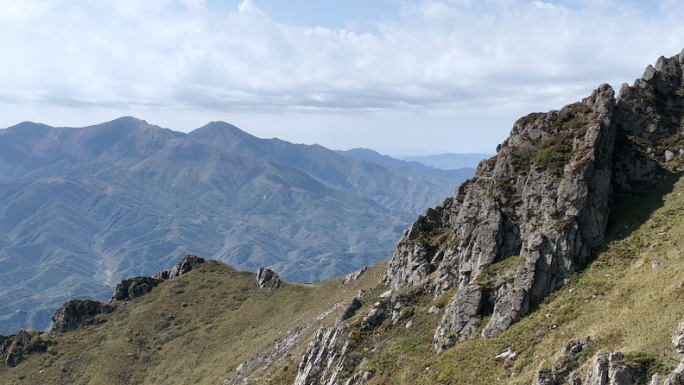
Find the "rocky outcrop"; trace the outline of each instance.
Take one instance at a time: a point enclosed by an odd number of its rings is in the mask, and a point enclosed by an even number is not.
[[[148,276],[139,276],[137,277],[124,279],[116,285],[115,289],[110,302],[118,300],[122,301],[126,301],[135,299],[151,292],[153,288],[160,284],[164,280]]]
[[[340,285],[344,286],[345,285],[356,281],[368,271],[368,267],[366,266],[362,268],[347,275],[341,280]]]
[[[482,331],[482,337],[489,337],[501,332],[527,314],[531,305],[566,283],[570,276],[584,266],[592,249],[602,244],[608,222],[610,203],[616,193],[654,183],[663,178],[663,170],[684,170],[684,87],[682,82],[684,53],[668,59],[661,57],[633,86],[623,85],[617,100],[611,87],[603,84],[582,102],[569,105],[557,111],[531,114],[518,120],[507,139],[497,147],[497,156],[480,163],[474,178],[462,183],[454,195],[419,217],[404,233],[397,245],[383,280],[394,291],[419,284],[427,277],[436,298],[453,288],[459,288],[446,312],[478,309],[476,314],[446,315],[435,334],[435,348],[439,350],[472,334],[476,328],[463,326],[491,311],[491,319]]]
[[[433,271],[432,289],[437,297],[453,287],[460,288],[449,309],[473,309],[476,314],[468,314],[465,321],[446,315],[436,334],[436,347],[450,345],[453,339],[462,340],[476,329],[463,327],[479,316],[480,309],[493,308],[493,314],[482,334],[487,337],[503,331],[527,313],[531,302],[537,301],[563,284],[586,260],[592,247],[598,246],[604,239],[608,213],[612,173],[611,168],[616,129],[613,119],[613,90],[607,85],[603,85],[583,101],[546,114],[533,114],[517,121],[509,138],[499,147],[497,156],[480,163],[474,178],[463,183],[453,196],[434,209],[429,209],[406,231],[396,247],[385,278],[393,290],[399,290],[419,282]],[[481,274],[489,275],[488,267],[497,264],[507,264],[506,259],[523,255],[524,260],[507,279],[500,280],[500,284],[469,288]],[[478,306],[473,294],[492,306]]]
[[[663,166],[678,171],[684,170],[684,148],[681,144],[684,112],[684,89],[682,81],[684,58],[682,54],[669,58],[660,57],[654,67],[649,65],[641,78],[637,79],[631,87],[626,84],[622,85],[616,104],[616,120],[620,136],[617,142],[615,167],[615,186],[623,190],[629,190],[641,185],[647,185],[655,183],[662,178],[660,171]]]
[[[476,285],[468,285],[458,292],[446,307],[445,311],[440,324],[435,332],[433,340],[437,352],[439,353],[446,349],[451,347],[457,342],[463,340],[472,334],[477,327],[478,316],[481,309],[484,290],[482,286]]]
[[[30,351],[30,337],[27,331],[22,329],[12,338],[12,342],[7,351],[7,356],[5,362],[6,366],[14,367],[18,365]]]
[[[176,278],[190,271],[195,267],[206,262],[203,258],[190,254],[186,254],[173,268],[161,271],[152,276],[141,276],[125,279],[116,285],[115,289],[110,302],[115,300],[126,301],[135,299],[149,293],[155,287],[163,281]]]
[[[684,322],[679,324],[677,332],[672,336],[671,335],[671,340],[678,354],[682,359],[680,363],[665,381],[664,384],[667,385],[684,385]]]
[[[297,370],[295,385],[333,385],[337,384],[338,377],[343,369],[349,344],[346,338],[347,330],[342,327],[328,329],[321,327],[316,333],[303,357],[301,362]]]
[[[176,278],[192,270],[196,266],[205,263],[205,259],[192,254],[187,254],[171,269],[169,269],[158,272],[152,277],[161,280],[166,280]]]
[[[352,317],[362,306],[361,302],[355,297],[336,319],[336,324],[338,324]]]
[[[608,355],[600,354],[596,356],[592,362],[588,364],[588,373],[583,381],[579,373],[584,371],[580,369],[571,372],[573,355],[572,350],[579,352],[582,348],[581,340],[577,340],[564,348],[564,356],[549,370],[540,370],[537,375],[532,385],[562,385],[566,384],[579,385],[626,385],[649,384],[658,385],[658,375],[656,374],[649,379],[645,368],[635,363],[627,364],[624,360],[621,352],[613,352]]]
[[[30,354],[34,352],[45,352],[52,343],[49,339],[45,338],[46,334],[37,332],[33,330],[25,330],[21,329],[16,335],[6,336],[0,336],[0,355],[6,355],[4,361],[7,366],[14,367],[20,363]]]
[[[90,300],[83,300],[73,299],[66,302],[52,314],[52,322],[49,328],[48,332],[58,332],[62,333],[74,330],[85,324],[88,320],[97,315],[110,313],[114,310],[113,306],[96,301]]]
[[[279,288],[283,282],[276,272],[268,268],[260,267],[257,272],[256,277],[257,284],[259,288]]]

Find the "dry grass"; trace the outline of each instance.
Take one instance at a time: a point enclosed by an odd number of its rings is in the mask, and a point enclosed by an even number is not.
[[[574,275],[570,283],[548,297],[526,317],[507,331],[487,341],[476,335],[439,355],[435,355],[431,339],[442,314],[428,315],[429,306],[446,303],[444,297],[433,301],[430,295],[419,295],[403,304],[407,309],[406,318],[395,326],[388,320],[371,332],[356,334],[355,358],[377,373],[369,384],[531,384],[537,370],[550,367],[568,341],[587,335],[596,343],[591,351],[579,358],[578,365],[588,362],[595,353],[620,350],[631,360],[648,362],[653,370],[667,371],[679,362],[669,337],[684,318],[684,306],[679,305],[684,293],[684,240],[684,182],[670,173],[670,178],[643,195],[619,198],[605,248],[599,251],[586,269]],[[331,326],[338,311],[305,329],[306,323],[341,302],[350,300],[361,289],[375,288],[362,297],[363,308],[348,322],[354,327],[376,301],[390,301],[378,297],[386,288],[377,283],[385,268],[385,263],[373,266],[361,280],[344,287],[335,279],[312,285],[288,284],[278,290],[257,290],[253,274],[234,270],[218,262],[211,262],[184,276],[162,284],[150,294],[128,304],[120,304],[118,309],[107,317],[106,323],[58,336],[54,354],[35,354],[16,368],[0,367],[0,384],[130,384],[219,383],[235,375],[237,366],[266,352],[289,331],[301,330],[302,337],[290,356],[257,373],[261,378],[252,377],[252,383],[291,384],[299,361],[307,346],[311,335],[320,325]],[[508,346],[520,354],[516,360],[497,360],[493,357]],[[413,325],[410,329],[404,326],[409,320]]]

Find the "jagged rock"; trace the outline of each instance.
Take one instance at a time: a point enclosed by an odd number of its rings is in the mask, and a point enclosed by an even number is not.
[[[601,354],[596,356],[590,365],[590,369],[584,381],[580,379],[576,372],[569,373],[567,369],[566,358],[559,360],[554,367],[549,370],[542,370],[538,372],[533,385],[562,385],[568,383],[575,385],[627,385],[646,384],[648,380],[645,369],[638,365],[634,367],[626,364],[622,362],[622,354],[619,352],[613,352],[607,356]],[[578,343],[573,346],[579,346]]]
[[[390,309],[378,301],[370,310],[368,314],[363,318],[360,326],[362,330],[373,328],[378,326],[392,313],[391,309]]]
[[[0,335],[0,355],[2,355],[6,353],[9,349],[15,336],[15,335],[6,336],[2,335]]]
[[[155,274],[153,278],[165,280],[176,278],[192,270],[195,266],[207,262],[203,258],[190,254],[186,254],[173,268],[161,271]]]
[[[30,346],[29,342],[31,338],[29,334],[26,330],[21,329],[15,336],[13,336],[11,344],[7,350],[7,356],[4,363],[8,366],[13,367],[17,366],[24,358],[24,356],[30,353]]]
[[[282,285],[282,281],[276,272],[268,268],[260,267],[257,272],[256,277],[257,284],[259,288],[264,288],[268,287],[273,288],[278,288]]]
[[[85,324],[88,319],[99,314],[106,314],[114,311],[114,306],[91,300],[70,299],[52,314],[52,322],[47,332],[54,332],[65,333],[69,331],[75,330]]]
[[[681,86],[681,65],[676,58],[662,59],[631,87],[624,85],[616,101],[611,86],[602,85],[583,101],[546,114],[532,114],[516,122],[509,138],[499,146],[497,156],[480,163],[473,179],[464,182],[452,197],[417,219],[404,233],[397,245],[383,280],[395,291],[417,284],[435,271],[431,287],[437,297],[454,287],[464,288],[474,283],[491,265],[519,255],[525,256],[525,263],[511,272],[511,277],[484,285],[484,298],[493,305],[493,315],[481,334],[486,338],[505,330],[529,312],[529,306],[563,285],[575,271],[583,267],[592,249],[604,241],[614,183],[621,188],[630,188],[636,184],[657,181],[658,162],[671,158],[675,149],[661,149],[662,145],[643,146],[630,142],[635,135],[653,142],[675,133],[684,112],[684,99],[675,93]],[[620,144],[615,144],[619,132]]]
[[[303,357],[301,362],[297,370],[297,375],[295,381],[295,385],[335,385],[346,359],[346,354],[349,343],[345,336],[347,332],[346,328],[332,328],[328,329],[321,327],[316,333]]]
[[[684,357],[684,322],[683,322],[679,324],[677,332],[672,336],[671,335],[671,340],[677,352],[677,353],[680,357]]]
[[[74,330],[83,325],[90,318],[96,315],[110,313],[114,310],[113,306],[96,301],[90,300],[83,300],[73,299],[66,302],[52,314],[52,321],[48,331],[51,332],[60,332],[62,333]]]
[[[368,268],[367,266],[366,266],[362,268],[345,276],[342,280],[340,284],[341,285],[343,286],[351,282],[357,281],[361,276],[367,272]]]
[[[139,276],[137,277],[124,279],[116,285],[113,295],[110,301],[121,300],[131,300],[142,296],[152,291],[152,289],[165,280],[148,276]]]
[[[361,302],[356,298],[353,298],[351,302],[336,319],[336,324],[340,323],[352,317],[362,306]]]
[[[457,341],[462,341],[471,335],[477,328],[476,324],[482,304],[484,290],[482,286],[476,285],[469,285],[460,289],[445,309],[441,322],[436,331],[433,338],[433,341],[437,354],[448,348],[453,346]]]

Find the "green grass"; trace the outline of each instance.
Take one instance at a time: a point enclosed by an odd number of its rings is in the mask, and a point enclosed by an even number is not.
[[[272,349],[288,332],[301,333],[301,338],[287,356],[279,356],[265,371],[262,366],[249,377],[252,384],[292,384],[302,355],[306,350],[313,332],[320,326],[330,327],[341,308],[316,322],[309,322],[337,304],[355,297],[359,289],[367,290],[361,300],[363,307],[349,321],[353,343],[345,375],[354,373],[361,362],[377,373],[367,384],[531,384],[538,369],[550,368],[561,356],[561,348],[572,340],[589,335],[594,344],[567,364],[574,368],[583,366],[597,354],[621,350],[626,364],[641,365],[649,372],[669,373],[680,361],[669,339],[684,318],[684,308],[679,306],[684,296],[684,213],[684,181],[670,173],[668,179],[643,191],[617,197],[605,246],[595,253],[587,267],[572,276],[570,282],[531,309],[530,314],[504,332],[486,340],[477,334],[436,356],[431,340],[443,313],[429,314],[428,309],[434,305],[443,309],[456,289],[433,301],[432,295],[412,288],[399,292],[404,310],[401,321],[394,325],[389,319],[373,330],[361,331],[357,325],[375,302],[388,303],[391,299],[378,297],[388,288],[378,284],[386,265],[375,265],[359,281],[340,287],[338,278],[310,285],[288,284],[277,290],[256,290],[252,273],[240,272],[213,261],[173,281],[163,283],[148,295],[155,300],[137,299],[128,304],[119,303],[115,312],[107,315],[105,323],[50,338],[56,342],[48,353],[34,354],[16,368],[0,367],[0,378],[14,384],[77,382],[128,384],[218,383],[235,375],[238,365],[271,355]],[[493,264],[477,278],[479,283],[495,285],[513,274],[525,261],[520,255]],[[493,359],[501,350],[510,347],[519,354],[515,361]],[[437,240],[444,235],[436,232],[430,236]],[[477,325],[485,326],[486,318]]]

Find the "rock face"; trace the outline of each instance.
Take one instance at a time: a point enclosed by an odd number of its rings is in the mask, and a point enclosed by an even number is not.
[[[461,288],[449,307],[453,311],[468,309],[467,320],[455,320],[447,313],[435,337],[455,335],[444,341],[436,341],[436,347],[450,345],[453,338],[460,340],[469,336],[476,328],[464,326],[479,316],[479,310],[492,306],[481,306],[480,302],[493,304],[493,314],[482,334],[487,337],[503,331],[527,313],[531,302],[537,301],[563,284],[584,262],[589,255],[591,247],[598,246],[604,239],[611,185],[612,172],[611,168],[616,129],[613,118],[613,90],[605,84],[581,102],[547,114],[534,114],[517,121],[509,138],[498,148],[498,155],[479,164],[475,178],[463,183],[453,196],[434,209],[429,209],[406,231],[396,247],[385,278],[394,291],[418,283],[429,274],[437,272],[432,284],[436,297],[454,287]],[[520,255],[525,257],[508,278],[495,285],[490,282],[483,286],[469,288],[481,274],[487,275],[487,268],[495,264],[505,264],[507,259]]]
[[[335,385],[345,362],[348,343],[345,337],[348,331],[344,328],[332,328],[328,329],[321,327],[316,333],[302,359],[297,371],[297,375],[295,381],[295,385]]]
[[[186,254],[173,268],[161,271],[152,276],[141,276],[125,279],[116,285],[113,295],[110,301],[121,300],[131,300],[142,296],[152,291],[152,289],[158,285],[163,281],[176,278],[190,271],[196,266],[206,262],[204,259],[195,255],[190,254]]]
[[[579,385],[633,385],[649,383],[647,375],[646,369],[637,364],[633,364],[629,365],[623,362],[623,357],[621,352],[613,352],[608,355],[598,354],[589,365],[588,373],[583,381],[578,374],[579,369],[570,373],[567,368],[574,357],[572,351],[578,352],[582,350],[582,339],[575,341],[573,341],[564,348],[564,357],[559,360],[551,370],[542,370],[538,372],[535,380],[532,385],[562,385],[566,384]],[[653,385],[657,385],[657,380],[658,376],[654,375],[652,379],[656,381]],[[587,342],[589,342],[588,337],[585,337]]]
[[[435,333],[433,340],[435,344],[435,348],[438,353],[452,346],[457,342],[463,340],[473,333],[477,327],[476,323],[481,309],[482,297],[484,290],[482,286],[476,285],[469,285],[457,292],[457,294],[446,307],[444,315]]]
[[[356,298],[353,298],[351,302],[336,319],[336,324],[340,323],[352,317],[362,306],[361,302],[355,297]]]
[[[205,259],[192,254],[186,254],[173,268],[161,271],[155,274],[153,277],[162,280],[166,280],[176,278],[192,270],[196,266],[206,262]]]
[[[124,279],[116,285],[113,295],[110,301],[120,300],[125,301],[134,299],[142,296],[152,291],[152,289],[165,280],[147,276],[139,276],[137,277]]]
[[[487,311],[492,317],[481,333],[486,338],[503,331],[528,313],[529,307],[563,285],[573,273],[584,266],[592,249],[602,244],[608,220],[611,199],[617,193],[654,183],[661,179],[664,165],[671,171],[684,170],[684,88],[682,80],[684,54],[667,59],[662,57],[633,86],[623,85],[617,100],[611,87],[603,84],[582,102],[569,105],[558,111],[531,114],[518,120],[507,139],[497,147],[497,156],[480,163],[474,178],[463,182],[454,195],[435,208],[430,208],[407,229],[397,244],[383,280],[394,291],[420,284],[427,277],[436,298],[453,288],[458,288],[435,334],[435,349],[439,351],[472,334],[476,329],[470,326]]]
[[[264,268],[265,267],[260,267],[257,272],[256,277],[257,284],[259,288],[268,288],[266,287],[274,288],[278,288],[282,285],[282,281],[276,272],[270,269]]]
[[[83,300],[73,299],[66,302],[58,309],[54,313],[52,317],[52,322],[48,332],[58,332],[62,333],[74,330],[83,325],[86,320],[96,315],[110,313],[114,310],[113,306],[96,301],[90,300]]]
[[[45,334],[39,333],[33,330],[25,330],[21,329],[16,335],[6,336],[0,335],[0,355],[6,355],[4,361],[7,366],[14,367],[23,361],[27,356],[33,352],[45,352],[52,343],[49,339],[45,338]]]

